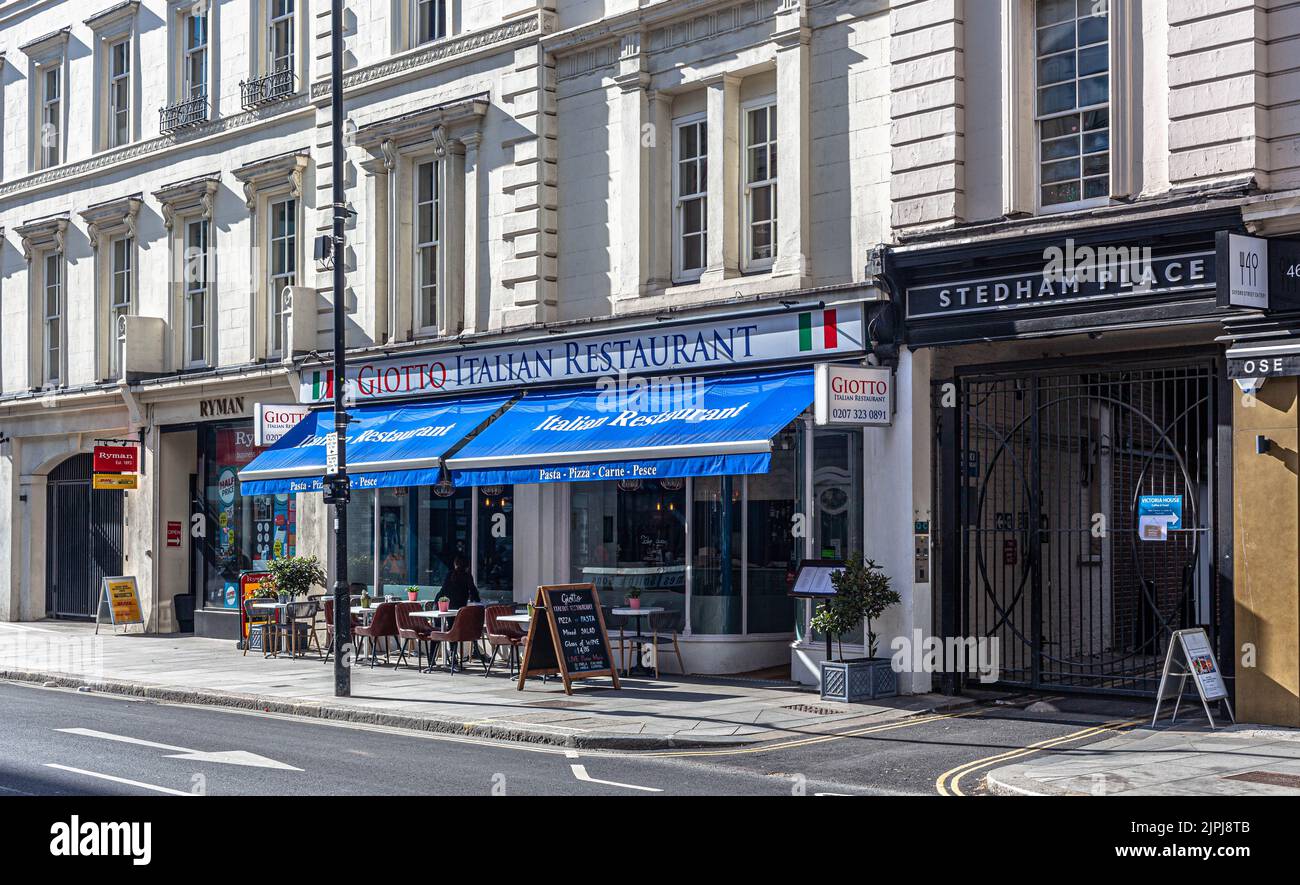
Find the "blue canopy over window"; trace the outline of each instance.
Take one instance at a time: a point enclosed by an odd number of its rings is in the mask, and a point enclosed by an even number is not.
[[[349,411],[352,417],[347,430],[346,467],[353,489],[437,484],[444,454],[487,421],[510,399],[507,395],[485,398],[428,402],[414,405],[364,406]],[[239,472],[243,494],[251,495],[322,491],[326,458],[326,438],[334,429],[333,410],[312,412],[269,449],[258,456]]]
[[[814,400],[813,371],[803,370],[702,379],[680,379],[676,384],[655,382],[648,385],[557,391],[523,397],[447,461],[455,486],[765,473],[771,466],[771,439]]]

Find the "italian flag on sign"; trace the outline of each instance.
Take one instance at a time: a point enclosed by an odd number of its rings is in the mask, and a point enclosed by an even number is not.
[[[838,346],[838,332],[836,310],[832,309],[799,313],[799,352],[821,350],[835,350]]]
[[[333,382],[334,374],[332,369],[323,372],[318,370],[312,372],[312,401],[320,401],[333,397]]]

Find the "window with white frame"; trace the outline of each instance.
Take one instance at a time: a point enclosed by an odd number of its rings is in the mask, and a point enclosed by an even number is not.
[[[197,4],[183,16],[183,76],[181,100],[192,100],[204,98],[207,94],[208,24],[208,15],[206,5]]]
[[[45,255],[43,261],[42,297],[43,313],[42,327],[43,331],[42,360],[43,379],[46,385],[57,385],[61,379],[63,337],[63,252],[53,251]]]
[[[745,107],[743,113],[743,180],[744,184],[742,209],[744,225],[743,266],[747,271],[771,267],[776,252],[777,182],[776,104],[770,101]]]
[[[131,65],[131,40],[122,40],[110,45],[108,53],[108,147],[117,147],[128,143],[130,139]]]
[[[289,198],[273,202],[270,206],[268,302],[270,307],[270,328],[269,351],[273,357],[284,354],[286,325],[289,309],[288,301],[283,294],[284,288],[297,285],[297,199]]]
[[[1106,7],[1091,0],[1035,0],[1036,109],[1039,143],[1038,172],[1039,202],[1043,208],[1065,208],[1106,199],[1110,193],[1109,70],[1109,26]]]
[[[184,245],[184,363],[186,367],[202,366],[209,364],[209,318],[210,302],[208,265],[209,259],[209,221],[205,218],[197,218],[186,223]]]
[[[675,279],[686,280],[698,278],[707,263],[707,150],[708,146],[707,123],[702,116],[676,122],[674,136],[675,155],[674,162]]]
[[[446,37],[447,28],[446,17],[446,0],[413,0],[412,17],[412,45],[416,46]]]
[[[295,0],[269,0],[268,58],[269,62],[269,72],[292,71],[295,66]]]
[[[125,340],[123,317],[133,313],[134,297],[134,242],[131,236],[112,239],[110,250],[111,261],[109,284],[110,289],[109,306],[110,336],[109,373],[112,378],[121,378],[123,345]]]
[[[417,163],[416,169],[416,189],[414,229],[415,276],[414,281],[415,308],[414,325],[419,334],[437,334],[439,321],[438,306],[440,291],[439,279],[440,255],[440,199],[439,164],[435,161]]]
[[[41,97],[39,146],[40,168],[46,168],[58,165],[61,161],[62,123],[62,65],[50,65],[40,69],[40,93]]]

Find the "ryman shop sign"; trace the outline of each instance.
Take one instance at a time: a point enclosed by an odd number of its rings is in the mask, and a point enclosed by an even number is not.
[[[861,353],[866,349],[862,303],[851,303],[828,307],[793,308],[787,311],[678,324],[664,324],[570,338],[536,338],[507,345],[470,348],[354,363],[347,367],[348,393],[359,401],[455,392],[464,393],[623,375],[671,375],[798,360],[814,360]],[[333,398],[333,371],[322,368],[304,370],[298,401],[315,404]]]
[[[1216,286],[1215,253],[1211,250],[1156,256],[1149,247],[1126,245],[1115,246],[1077,245],[1069,239],[1044,250],[1042,267],[1033,270],[1004,275],[908,287],[907,292],[907,318],[916,319],[987,313],[1030,308],[1042,308],[1172,294]]]

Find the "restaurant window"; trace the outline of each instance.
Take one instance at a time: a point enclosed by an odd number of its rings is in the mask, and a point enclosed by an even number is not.
[[[796,603],[789,595],[799,563],[803,558],[804,539],[800,536],[801,520],[799,503],[803,498],[805,456],[801,421],[795,421],[773,440],[772,464],[769,473],[747,476],[745,513],[746,551],[747,632],[753,634],[789,632],[796,618]]]
[[[848,559],[855,551],[866,555],[863,536],[862,466],[863,462],[862,431],[853,429],[819,428],[814,433],[813,510],[814,557],[825,559]],[[845,644],[861,645],[864,637],[863,625],[859,624],[854,631],[841,637]],[[809,634],[815,643],[824,641],[824,634],[809,630]]]
[[[720,635],[743,633],[743,528],[741,515],[744,478],[728,476],[697,477],[693,483],[693,522],[694,558],[691,589],[691,628],[693,633]]]
[[[744,270],[757,270],[770,268],[776,253],[777,195],[777,109],[775,103],[769,101],[760,105],[747,107],[744,112],[743,193],[744,233]]]
[[[479,487],[475,490],[477,501],[477,515],[476,519],[477,545],[476,561],[477,567],[476,583],[484,603],[510,603],[514,601],[513,590],[513,485]]]
[[[575,582],[592,582],[600,592],[603,607],[623,607],[629,589],[640,589],[642,607],[660,607],[667,610],[653,619],[655,628],[682,631],[685,626],[686,531],[685,480],[674,478],[655,480],[639,479],[575,483],[571,485],[571,532],[570,547],[571,579]]]
[[[707,259],[707,188],[708,184],[707,157],[707,123],[703,117],[693,117],[676,123],[674,182],[675,206],[674,221],[676,233],[676,278],[681,281],[699,278]]]
[[[346,507],[347,519],[347,542],[346,549],[347,577],[352,595],[359,595],[361,590],[374,591],[375,548],[374,543],[374,511],[377,491],[373,489],[354,489]]]
[[[1035,10],[1036,110],[1039,132],[1039,194],[1041,207],[1058,209],[1105,200],[1109,194],[1109,23],[1104,4],[1099,12],[1095,0],[1037,0]]]
[[[199,430],[199,499],[196,503],[204,520],[204,535],[199,541],[201,555],[195,559],[204,605],[209,608],[238,609],[239,580],[242,573],[264,571],[273,557],[296,555],[296,496],[290,494],[270,495],[242,495],[237,473],[264,450],[254,445],[252,421],[202,425]]]

